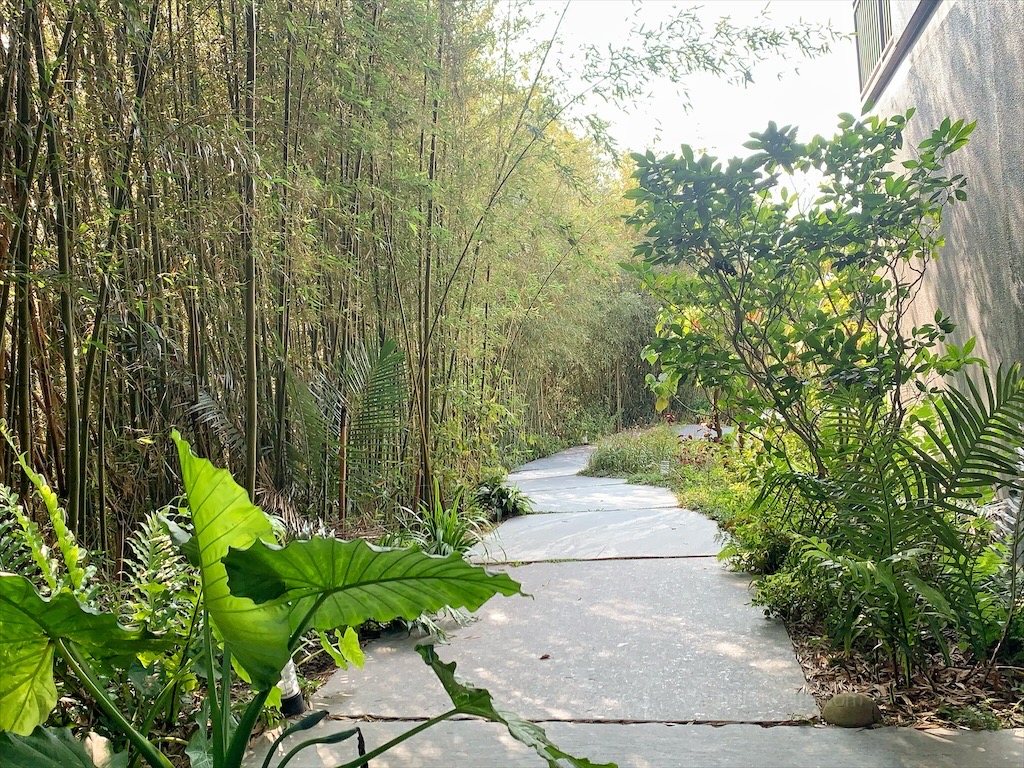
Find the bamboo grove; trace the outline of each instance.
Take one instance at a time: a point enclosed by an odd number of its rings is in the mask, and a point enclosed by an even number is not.
[[[649,416],[639,354],[652,324],[652,310],[615,267],[630,249],[621,222],[620,188],[593,144],[562,124],[541,48],[521,45],[522,18],[498,18],[490,2],[274,0],[257,6],[243,0],[1,1],[0,6],[0,183],[0,318],[0,410],[11,438],[0,444],[0,483],[25,489],[15,452],[51,479],[81,540],[116,557],[135,520],[176,495],[167,435],[177,426],[206,454],[226,463],[266,507],[292,519],[379,515],[414,502],[437,476],[445,484],[469,482],[536,447]]]
[[[580,112],[586,97],[629,107],[653,74],[682,84],[690,73],[707,72],[746,83],[754,65],[781,50],[811,55],[827,48],[831,32],[808,27],[736,26],[724,18],[706,29],[694,10],[683,10],[650,29],[638,23],[630,40],[614,50],[584,45],[578,77],[564,71],[551,52],[569,4],[553,8],[553,33],[531,42],[540,6],[508,0],[0,0],[0,414],[7,426],[0,447],[0,482],[27,492],[17,455],[52,481],[82,542],[119,560],[126,534],[141,516],[175,498],[168,434],[178,427],[202,453],[230,469],[260,504],[294,523],[387,522],[391,514],[441,489],[467,485],[537,452],[654,416],[640,355],[655,322],[652,305],[618,266],[634,245],[623,221],[625,178],[607,144],[606,124]]]

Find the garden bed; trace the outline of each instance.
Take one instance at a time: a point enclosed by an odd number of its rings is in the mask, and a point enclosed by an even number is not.
[[[854,647],[848,654],[829,641],[822,625],[791,615],[784,617],[809,689],[820,707],[834,695],[844,692],[863,692],[879,704],[886,725],[921,728],[947,727],[977,730],[1024,726],[1024,666],[998,665],[990,670],[975,664],[954,646],[949,664],[937,653],[905,684],[883,654],[870,655]],[[600,470],[586,473],[625,477],[634,482],[671,487],[681,506],[703,512],[727,531],[750,520],[746,510],[755,497],[754,486],[745,480],[742,457],[728,446],[705,441],[684,440],[674,444],[668,424],[648,430],[624,433],[602,442],[595,454]],[[745,553],[750,563],[763,560]]]
[[[989,673],[973,664],[961,655],[954,655],[953,665],[947,666],[939,656],[925,674],[916,675],[908,686],[903,684],[890,666],[853,651],[848,655],[830,646],[819,627],[790,623],[788,628],[810,692],[821,708],[833,695],[845,692],[857,692],[870,696],[881,708],[885,725],[917,728],[948,727],[976,730],[991,730],[1003,727],[1024,727],[1024,668],[999,665]]]

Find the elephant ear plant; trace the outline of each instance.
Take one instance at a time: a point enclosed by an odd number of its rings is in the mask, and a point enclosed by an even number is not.
[[[182,545],[201,574],[202,639],[195,664],[208,683],[197,731],[186,751],[194,768],[235,768],[241,765],[251,733],[287,662],[307,632],[355,627],[369,620],[387,622],[397,618],[411,619],[447,606],[476,610],[494,594],[520,595],[520,585],[504,574],[490,574],[455,555],[443,558],[428,556],[415,549],[379,549],[364,542],[319,538],[276,546],[270,521],[228,473],[193,454],[189,445],[175,432],[183,479],[195,534]],[[146,732],[152,723],[132,722],[103,686],[107,672],[130,665],[138,654],[189,642],[188,638],[154,637],[85,608],[68,588],[43,597],[27,578],[0,572],[0,768],[116,767],[137,764],[139,757],[155,768],[173,768],[173,764]],[[359,752],[344,768],[355,768],[434,723],[461,713],[506,724],[512,736],[535,749],[550,766],[569,764],[584,768],[595,764],[565,754],[552,745],[539,727],[495,708],[488,693],[456,681],[453,664],[442,664],[430,648],[420,650],[454,702],[450,711],[365,754],[361,735]],[[80,742],[68,731],[42,727],[58,702],[53,672],[57,658],[102,711],[114,735],[129,743],[127,752],[97,751],[95,738]],[[354,729],[305,741],[282,758],[282,767],[307,745],[345,740],[358,732]],[[232,669],[251,682],[252,695],[247,702],[233,702]],[[327,714],[318,712],[287,728],[284,735],[311,728]]]

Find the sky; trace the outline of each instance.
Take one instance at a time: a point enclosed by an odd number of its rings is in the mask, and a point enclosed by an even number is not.
[[[650,83],[652,97],[626,111],[595,100],[586,107],[611,123],[610,131],[622,150],[673,152],[684,143],[723,157],[747,152],[741,147],[753,130],[763,130],[771,119],[780,125],[794,124],[800,127],[799,137],[806,140],[816,133],[834,134],[838,112],[860,113],[856,52],[852,38],[833,41],[831,52],[812,60],[795,57],[770,60],[753,70],[754,82],[742,88],[715,76],[697,75],[687,80],[691,108],[683,109],[676,85],[655,81]],[[799,21],[827,25],[844,34],[853,34],[853,7],[851,0],[709,0],[677,3],[666,0],[572,0],[561,27],[556,66],[565,70],[573,69],[573,54],[584,44],[610,45],[623,42],[633,17],[644,21],[649,26],[670,16],[673,8],[697,6],[708,27],[725,15],[735,24],[753,23],[766,9],[772,23],[781,27]],[[532,0],[538,16],[534,32],[538,39],[550,34],[565,4],[560,0]]]

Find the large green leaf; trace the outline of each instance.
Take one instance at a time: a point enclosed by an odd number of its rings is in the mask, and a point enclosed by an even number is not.
[[[585,758],[576,757],[562,751],[549,740],[544,730],[538,725],[497,707],[488,691],[468,684],[457,677],[455,663],[442,663],[432,646],[424,645],[417,648],[424,661],[433,669],[459,713],[474,716],[505,725],[512,737],[535,750],[553,768],[563,768],[566,764],[580,768],[616,768],[614,763],[596,764]]]
[[[128,763],[128,753],[112,753],[109,749],[109,742],[97,739],[93,741],[91,750],[75,738],[70,729],[57,730],[37,728],[28,735],[17,735],[9,733],[0,733],[0,768],[124,768]]]
[[[216,468],[207,460],[198,457],[175,430],[172,435],[177,445],[183,480],[195,529],[205,605],[217,628],[235,658],[249,674],[255,689],[266,690],[276,683],[289,656],[288,607],[281,605],[257,605],[252,600],[231,594],[222,560],[231,547],[244,548],[261,539],[273,540],[273,529],[267,515],[252,503],[245,492],[226,470]]]
[[[292,627],[296,628],[303,622],[318,629],[330,629],[340,626],[357,626],[368,620],[386,622],[396,618],[414,619],[425,612],[438,610],[445,606],[477,609],[488,599],[498,593],[509,595],[520,593],[520,586],[506,574],[490,574],[482,568],[468,564],[458,554],[443,558],[426,555],[415,549],[385,549],[374,547],[361,540],[314,539],[307,541],[294,541],[282,549],[257,542],[246,551],[233,550],[224,560],[233,593],[276,605],[288,602],[293,604]]]
[[[95,658],[129,658],[144,650],[151,650],[160,645],[160,641],[120,626],[114,616],[101,614],[82,606],[70,592],[64,590],[48,599],[42,598],[28,579],[12,574],[0,574],[0,730],[26,735],[46,720],[56,703],[57,696],[53,675],[54,645],[60,639],[71,641],[86,655]]]

